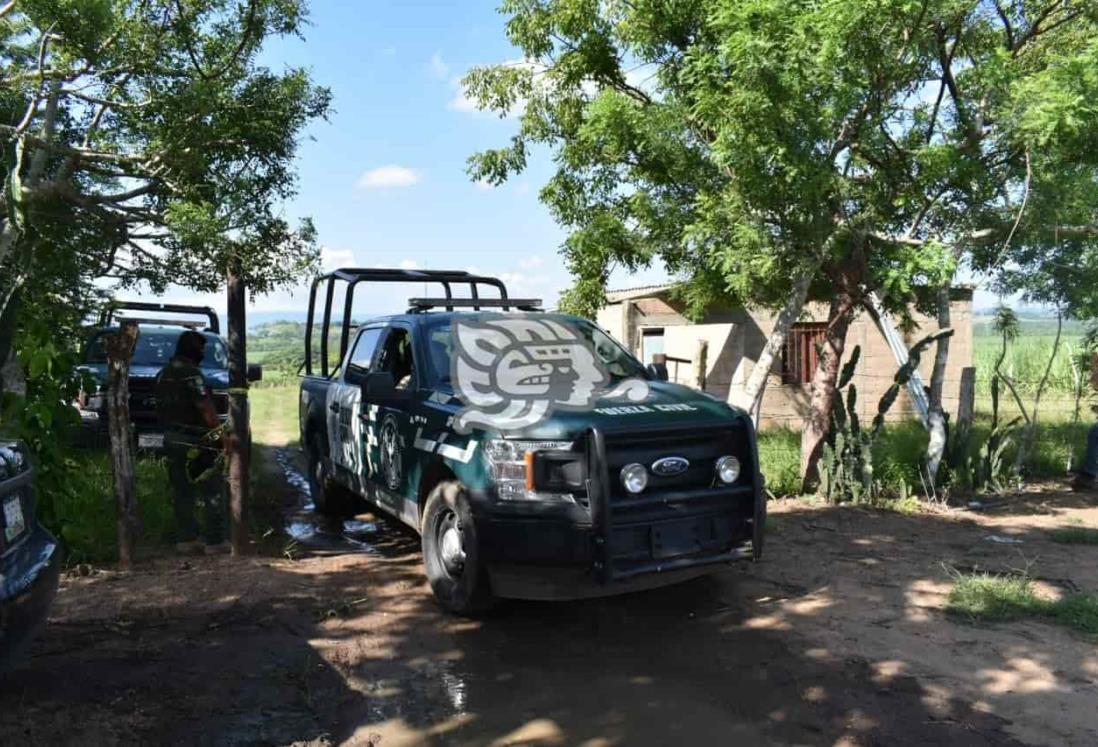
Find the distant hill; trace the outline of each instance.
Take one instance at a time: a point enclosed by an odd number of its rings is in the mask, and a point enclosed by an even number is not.
[[[284,319],[261,322],[249,328],[247,341],[249,362],[264,365],[264,380],[270,383],[280,382],[284,383],[296,376],[304,360],[304,342],[307,325],[303,318],[302,322]],[[330,359],[334,361],[338,357],[338,353],[341,325],[333,325],[329,331],[329,343]],[[353,322],[352,326],[357,326],[358,322]]]
[[[1017,313],[1022,336],[1036,335],[1041,336],[1055,336],[1057,325],[1056,316],[1037,313],[1032,313],[1028,310]],[[975,336],[996,335],[994,328],[994,314],[978,312],[973,317],[973,332]],[[1077,338],[1083,336],[1091,325],[1087,322],[1071,319],[1065,319],[1063,323],[1063,335],[1065,339]]]

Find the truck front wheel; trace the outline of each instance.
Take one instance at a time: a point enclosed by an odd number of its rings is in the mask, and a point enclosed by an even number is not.
[[[476,530],[464,486],[455,481],[443,481],[432,490],[425,505],[422,527],[422,544],[425,570],[433,592],[441,605],[450,612],[462,615],[474,614],[491,606],[492,598],[488,576],[481,560]]]

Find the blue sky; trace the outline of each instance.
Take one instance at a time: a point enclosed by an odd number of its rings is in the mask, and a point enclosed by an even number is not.
[[[305,66],[319,83],[332,88],[334,112],[329,121],[314,123],[299,153],[300,195],[285,208],[289,217],[312,216],[317,226],[326,269],[351,265],[473,270],[503,277],[514,295],[541,297],[551,307],[570,279],[557,250],[565,236],[536,196],[553,169],[548,154],[536,154],[527,171],[506,185],[493,189],[472,183],[465,173],[465,161],[472,152],[506,143],[517,122],[475,110],[462,95],[457,79],[473,65],[516,60],[522,55],[505,40],[504,17],[496,12],[497,0],[442,0],[364,1],[313,0],[307,39],[274,40],[264,52],[270,66]],[[281,312],[304,313],[308,296],[303,288],[252,299],[256,317],[271,318]],[[360,312],[390,312],[424,289],[382,286],[357,305]],[[612,288],[666,281],[662,265],[632,277],[620,271],[611,278]],[[224,310],[222,295],[199,296],[182,289],[171,289],[167,300],[205,303]],[[992,294],[977,292],[977,309],[995,303]]]
[[[313,1],[306,41],[279,40],[269,44],[264,55],[270,66],[306,66],[317,82],[332,88],[334,112],[329,122],[316,122],[299,151],[300,195],[285,209],[290,217],[311,216],[316,224],[326,267],[353,265],[474,270],[503,277],[514,296],[536,296],[551,306],[570,279],[557,252],[564,235],[536,195],[552,171],[548,156],[535,158],[528,171],[510,183],[495,189],[473,183],[465,173],[466,157],[478,150],[505,144],[517,122],[476,111],[461,94],[458,78],[472,65],[518,59],[521,55],[504,38],[504,17],[496,13],[496,0],[361,2]],[[260,312],[303,311],[308,299],[300,290],[254,299],[253,309]],[[411,295],[421,295],[422,288],[381,287],[361,311],[391,311]],[[661,268],[634,278],[623,274],[613,277],[615,287],[656,282],[666,278]],[[172,289],[170,300],[196,300],[224,308],[221,296],[198,296],[181,289]]]

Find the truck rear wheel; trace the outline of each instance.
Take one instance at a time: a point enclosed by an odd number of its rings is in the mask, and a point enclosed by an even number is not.
[[[441,605],[448,611],[461,615],[471,615],[489,608],[493,601],[487,572],[481,560],[476,530],[464,486],[455,481],[442,481],[432,490],[425,505],[422,527],[422,543],[425,571],[433,592]]]
[[[347,489],[335,482],[331,474],[327,447],[320,438],[314,435],[309,441],[306,451],[309,489],[316,512],[325,516],[342,517],[353,515],[354,496]]]

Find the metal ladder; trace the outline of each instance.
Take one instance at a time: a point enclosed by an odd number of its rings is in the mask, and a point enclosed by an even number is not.
[[[909,360],[908,351],[892,319],[884,308],[875,292],[869,292],[866,296],[866,300],[872,312],[878,327],[888,344],[897,362],[898,367],[905,365]],[[925,428],[930,429],[929,402],[921,375],[917,370],[912,372],[911,376],[907,384],[909,394]]]

